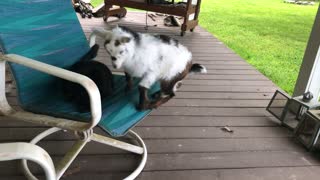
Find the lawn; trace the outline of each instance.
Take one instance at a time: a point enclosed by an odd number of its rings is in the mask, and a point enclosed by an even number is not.
[[[200,17],[200,24],[222,41],[248,62],[257,68],[261,72],[288,93],[292,94],[309,36],[311,30],[318,6],[302,6],[290,4],[286,4],[281,0],[203,0]]]
[[[105,0],[91,0],[91,3],[94,7],[98,5],[104,1]]]
[[[257,68],[261,72],[273,81],[277,85],[290,94],[292,94],[307,43],[318,5],[310,6],[303,6],[291,4],[286,4],[281,0],[202,0],[200,19],[200,25],[213,34],[248,62]],[[102,0],[92,0],[96,3]]]

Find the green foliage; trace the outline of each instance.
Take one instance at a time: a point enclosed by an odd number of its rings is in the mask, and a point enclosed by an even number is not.
[[[95,7],[103,3],[105,1],[103,0],[91,0],[91,4]]]
[[[292,94],[301,63],[314,20],[318,5],[310,6],[303,6],[284,3],[280,0],[203,0],[202,3],[200,18],[200,25],[213,34],[222,41],[229,47],[246,60],[288,93]]]

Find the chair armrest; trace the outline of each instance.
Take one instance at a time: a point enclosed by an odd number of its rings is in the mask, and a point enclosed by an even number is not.
[[[99,90],[96,85],[91,79],[86,76],[61,68],[41,62],[15,54],[9,54],[5,55],[0,55],[0,60],[3,60],[19,64],[39,71],[58,77],[75,83],[79,84],[85,88],[89,95],[90,101],[91,114],[92,118],[89,127],[86,129],[90,129],[96,126],[99,122],[101,118],[102,111],[101,106],[101,101],[100,94]]]
[[[13,114],[11,113],[15,111],[12,108],[9,104],[6,98],[6,93],[5,89],[6,83],[6,74],[5,70],[6,66],[5,61],[1,61],[1,57],[2,55],[0,52],[0,115],[4,115]]]
[[[44,150],[38,146],[33,144],[27,143],[2,143],[4,144],[0,144],[0,161],[5,161],[23,159],[29,160],[34,162],[38,164],[43,168],[47,178],[45,179],[52,180],[56,180],[56,175],[54,165],[52,160],[48,153]]]

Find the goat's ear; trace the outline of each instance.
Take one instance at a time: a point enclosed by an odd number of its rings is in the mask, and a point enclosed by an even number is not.
[[[92,30],[92,34],[94,34],[98,36],[107,40],[107,39],[111,39],[112,33],[112,32],[103,28],[93,28]]]
[[[121,43],[127,43],[131,41],[131,38],[129,37],[123,37],[120,39]]]

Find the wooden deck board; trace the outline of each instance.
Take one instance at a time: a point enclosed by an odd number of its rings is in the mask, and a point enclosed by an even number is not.
[[[320,167],[316,166],[309,166],[307,167],[279,167],[271,168],[273,167],[263,168],[256,168],[228,169],[204,170],[191,170],[169,171],[150,171],[145,172],[139,176],[138,180],[160,180],[167,179],[200,180],[233,180],[237,179],[244,180],[255,180],[263,178],[263,180],[283,180],[294,179],[301,180],[305,179],[312,180],[318,180],[318,174],[320,170]],[[74,169],[75,173],[71,173],[66,176],[66,179],[71,180],[103,179],[123,179],[130,172],[114,173],[102,173],[89,172],[81,173],[79,169]],[[19,180],[25,180],[25,178],[21,176],[16,176],[12,179]],[[8,180],[4,177],[0,177],[0,180]]]
[[[194,170],[217,169],[229,169],[252,168],[283,167],[295,167],[318,166],[320,163],[311,156],[301,152],[287,151],[256,151],[252,152],[232,152],[210,153],[195,153],[149,154],[148,158],[149,160],[145,167],[144,171]],[[77,157],[69,169],[81,168],[82,172],[94,172],[98,173],[111,172],[121,172],[131,170],[137,164],[138,156],[129,154],[122,154],[108,155],[84,155]],[[5,170],[4,174],[15,174],[16,172],[14,164],[8,164],[4,166],[4,164],[0,164],[0,169]],[[32,172],[40,173],[41,169],[34,167]],[[53,156],[54,161],[58,160],[62,156]]]
[[[174,37],[187,46],[193,52],[193,60],[206,66],[209,74],[189,76],[186,80],[174,99],[151,113],[146,119],[133,129],[143,137],[148,147],[149,155],[146,167],[138,179],[143,180],[181,179],[188,180],[215,180],[254,180],[258,179],[271,180],[302,180],[306,179],[311,180],[319,179],[320,162],[318,157],[308,152],[298,143],[294,140],[292,132],[280,126],[276,119],[266,112],[265,108],[277,87],[268,79],[204,29],[197,27],[193,33],[187,33],[185,37],[180,36],[179,28],[163,27],[161,17],[154,22],[149,20],[149,31],[144,30],[144,20],[145,14],[129,12],[126,18],[120,21],[115,18],[110,18],[111,22],[126,26],[136,31],[154,33],[161,33]],[[116,180],[125,177],[134,167],[138,162],[138,156],[127,153],[123,151],[96,143],[90,142],[65,174],[64,179],[79,180],[94,180],[109,179]],[[0,121],[0,142],[27,141],[47,127],[12,120],[1,116]],[[56,159],[62,156],[72,144],[74,137],[67,133],[59,133],[48,138],[40,144]],[[18,168],[18,162],[0,162],[0,180],[7,180],[24,179]],[[81,23],[87,37],[93,27],[102,27],[106,24],[100,19],[80,19]],[[109,57],[101,47],[97,60],[110,66]],[[17,106],[16,94],[13,87],[13,91],[7,94],[9,100],[12,105]],[[227,125],[235,132],[231,133],[220,130]],[[101,129],[95,128],[96,132],[104,134]],[[40,172],[38,168],[34,167],[35,172]],[[100,45],[104,42],[97,40]]]

